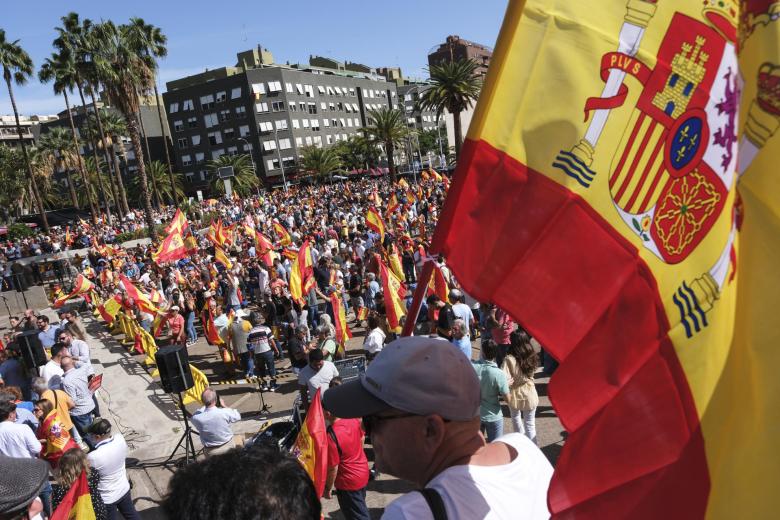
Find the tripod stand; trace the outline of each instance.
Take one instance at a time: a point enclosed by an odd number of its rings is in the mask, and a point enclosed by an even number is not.
[[[196,454],[192,437],[193,433],[197,434],[198,433],[193,431],[189,423],[181,392],[178,393],[179,401],[179,407],[182,414],[185,427],[184,432],[170,456],[164,461],[163,465],[167,465],[173,458],[180,447],[184,446],[185,450],[185,456],[184,463],[185,465],[189,464],[191,460],[195,462]]]
[[[264,398],[263,381],[263,377],[258,377],[257,380],[258,388],[260,392],[261,406],[258,413],[262,418],[262,416],[270,414],[271,405],[266,404]]]

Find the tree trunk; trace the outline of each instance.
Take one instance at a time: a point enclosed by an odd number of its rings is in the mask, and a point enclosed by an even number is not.
[[[87,112],[87,107],[82,88],[80,82],[77,81],[77,86],[81,101],[89,136],[96,167],[96,177],[98,184],[99,192],[103,200],[107,216],[109,223],[111,220],[110,205],[102,181],[100,174],[100,162],[97,150],[97,146],[95,141],[92,137],[91,126]]]
[[[175,182],[168,144],[168,138],[163,120],[162,111],[158,90],[155,77],[154,88],[155,101],[157,104],[157,111],[162,134],[166,160],[171,186],[173,203],[178,207],[179,203],[180,203],[178,195],[175,189]]]
[[[120,196],[120,199],[117,204],[121,203],[125,214],[129,213],[130,209],[128,204],[126,192],[122,178],[120,165],[116,151],[114,148],[114,144],[111,145],[111,153],[114,163],[114,170],[116,174],[116,179]],[[122,137],[114,135],[115,136],[111,136],[112,143],[116,143],[120,141]]]
[[[9,71],[5,68],[4,76],[13,110],[20,144],[27,171],[29,181],[31,186],[35,205],[36,203],[45,232],[49,233],[49,225],[43,204],[34,175],[25,144],[23,140],[23,135],[16,103],[11,84],[11,76]]]
[[[392,141],[387,141],[385,144],[386,151],[388,156],[388,166],[390,178],[391,183],[395,184],[397,179],[396,176],[396,170],[394,156],[394,146]]]
[[[77,209],[80,209],[76,192],[75,187],[73,183],[72,176],[72,171],[70,167],[66,167],[66,173],[69,190],[69,192],[73,206]]]
[[[140,102],[139,107],[138,121],[139,127],[144,137],[145,150],[146,154],[145,157],[148,162],[151,163],[151,157],[149,149],[148,140],[140,111]],[[156,181],[156,177],[152,176],[152,187],[155,199],[156,207],[160,208],[162,204],[162,201]],[[137,161],[140,156],[139,162],[144,162],[144,155],[139,147],[135,150]]]
[[[460,115],[461,115],[460,111],[452,112],[453,116],[454,137],[455,141],[455,152],[456,160],[459,159],[460,152],[462,144],[462,128]]]
[[[90,92],[91,102],[96,118],[100,140],[103,150],[104,159],[108,170],[109,183],[115,205],[120,216],[120,218],[124,218],[124,212],[120,203],[120,196],[113,170],[113,165],[110,159],[110,154],[108,150],[108,145],[102,123],[102,118],[96,103],[95,93],[97,87],[90,85]]]
[[[149,236],[152,241],[156,241],[157,236],[152,213],[151,199],[149,191],[145,166],[144,161],[140,160],[138,163],[138,176],[139,174],[143,206],[146,224],[148,228]],[[134,150],[141,151],[141,142],[138,121],[134,115],[130,114],[127,118],[127,123],[128,131]]]
[[[80,147],[74,121],[72,115],[67,91],[63,90],[67,112],[74,144],[76,148],[76,153],[78,162],[79,170],[90,208],[91,215],[93,223],[97,223],[97,210],[88,187],[88,181],[86,173],[86,169],[79,148]],[[79,209],[78,201],[75,206]]]

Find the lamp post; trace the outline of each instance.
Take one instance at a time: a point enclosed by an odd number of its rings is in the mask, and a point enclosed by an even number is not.
[[[244,142],[247,148],[249,148],[249,153],[250,159],[252,166],[254,175],[257,176],[256,164],[255,163],[253,157],[253,151],[251,146],[248,141],[244,138],[238,138],[235,140]],[[260,193],[259,188],[259,183],[257,186],[257,194],[259,197]]]
[[[287,192],[287,185],[285,177],[284,167],[280,151],[277,130],[274,123],[273,129],[275,141],[276,149],[280,167],[283,183],[283,187],[285,192]]]

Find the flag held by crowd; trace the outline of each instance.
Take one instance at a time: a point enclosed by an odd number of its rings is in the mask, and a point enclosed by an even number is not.
[[[347,340],[353,337],[352,333],[347,324],[346,313],[344,303],[338,292],[332,292],[329,297],[334,316],[334,320],[333,324],[336,332],[336,341],[342,348],[345,347]]]
[[[683,518],[758,518],[775,516],[780,506],[776,485],[780,479],[779,438],[771,422],[780,404],[780,381],[773,372],[780,360],[773,314],[780,305],[780,281],[775,260],[780,257],[780,191],[775,162],[780,153],[780,72],[780,28],[775,3],[767,1],[655,0],[573,2],[511,1],[431,249],[446,256],[451,269],[465,289],[480,301],[491,301],[510,312],[561,364],[549,385],[550,397],[569,436],[555,468],[548,501],[553,516],[589,518],[658,518],[670,514]]]
[[[117,315],[122,308],[122,298],[118,295],[114,295],[113,297],[109,298],[104,302],[98,306],[99,313],[106,323],[111,324],[115,320]]]
[[[83,274],[79,274],[74,281],[73,288],[71,292],[56,299],[53,304],[53,308],[59,308],[63,306],[67,300],[80,295],[87,295],[90,291],[94,290],[94,284],[86,278]]]
[[[313,271],[313,263],[311,251],[311,247],[308,241],[304,241],[293,262],[291,268],[289,286],[290,293],[293,300],[300,305],[305,304],[305,299],[315,282]]]
[[[165,238],[156,251],[152,253],[152,258],[155,263],[160,265],[166,262],[172,262],[189,256],[189,254],[180,231],[174,231]]]
[[[293,243],[290,235],[286,228],[278,221],[274,220],[273,223],[273,228],[278,238],[278,244],[281,246],[288,246]]]
[[[303,466],[314,483],[318,498],[323,495],[327,473],[327,451],[328,447],[326,427],[323,410],[321,404],[321,390],[317,389],[308,410],[307,414],[292,450],[293,454]]]
[[[380,274],[382,285],[382,289],[389,329],[394,332],[400,332],[401,328],[401,319],[406,313],[406,307],[403,300],[406,296],[406,291],[400,281],[387,266],[385,263],[380,261]]]
[[[372,206],[367,212],[365,219],[367,228],[368,227],[380,235],[380,242],[384,242],[385,230],[386,230],[385,225],[379,213],[376,208]]]
[[[73,483],[57,507],[52,513],[51,520],[95,520],[96,516],[92,503],[86,472],[82,471],[80,475]]]

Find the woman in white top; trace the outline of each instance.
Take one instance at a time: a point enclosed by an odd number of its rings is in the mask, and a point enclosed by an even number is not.
[[[521,328],[510,333],[510,345],[502,366],[503,370],[507,377],[510,389],[508,403],[515,432],[524,434],[536,444],[535,415],[539,400],[534,381],[534,376],[538,363],[538,356],[532,346],[530,336]]]
[[[367,353],[368,362],[372,360],[377,356],[384,346],[386,335],[380,326],[380,320],[376,313],[372,312],[367,319],[367,327],[369,331],[362,346]]]

